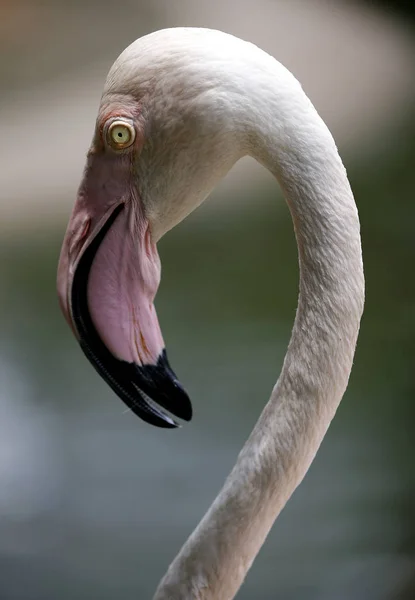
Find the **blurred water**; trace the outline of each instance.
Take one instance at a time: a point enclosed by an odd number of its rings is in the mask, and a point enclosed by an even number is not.
[[[149,598],[170,560],[214,498],[269,394],[280,370],[295,311],[297,288],[297,260],[291,225],[286,207],[272,197],[259,204],[235,203],[232,211],[219,212],[220,218],[193,216],[160,242],[164,276],[156,304],[172,364],[194,400],[195,420],[178,431],[168,432],[147,426],[127,411],[88,365],[59,312],[55,296],[55,269],[65,223],[50,238],[42,234],[2,243],[0,262],[2,273],[0,359],[0,600]],[[377,163],[353,168],[351,174],[361,213],[367,283],[367,306],[350,387],[311,471],[278,520],[237,598],[246,599],[375,600],[404,598],[404,586],[415,571],[413,438],[414,278],[408,275],[414,264],[413,236],[415,209],[410,193],[411,179],[407,166],[415,156],[411,135],[408,140],[377,159]]]

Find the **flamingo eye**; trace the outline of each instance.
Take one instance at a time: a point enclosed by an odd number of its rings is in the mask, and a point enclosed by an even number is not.
[[[135,129],[132,124],[125,121],[115,120],[109,125],[107,133],[107,139],[108,143],[112,148],[116,150],[123,149],[130,147],[133,143],[135,139]]]

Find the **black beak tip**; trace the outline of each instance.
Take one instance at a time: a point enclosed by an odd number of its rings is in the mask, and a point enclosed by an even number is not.
[[[186,421],[190,421],[192,417],[192,406],[188,395],[174,373],[169,364],[165,348],[160,355],[156,364],[147,364],[143,366],[134,365],[135,376],[133,380],[135,384],[145,395],[175,416]]]
[[[151,365],[140,366],[133,364],[124,363],[128,368],[128,378],[122,377],[117,387],[111,386],[136,415],[148,423],[163,428],[176,428],[181,426],[178,422],[159,408],[159,406],[167,410],[173,416],[186,421],[190,421],[192,417],[192,404],[186,392],[177,379],[166,372],[160,371],[157,366]]]
[[[81,339],[80,345],[94,367],[112,389],[119,396],[132,412],[149,424],[162,428],[171,429],[181,427],[177,421],[158,407],[160,406],[176,417],[189,422],[192,417],[192,406],[189,397],[168,364],[165,350],[160,356],[156,365],[151,364],[140,366],[117,359],[112,355],[102,343],[93,350],[88,343]],[[99,356],[96,352],[99,347]]]

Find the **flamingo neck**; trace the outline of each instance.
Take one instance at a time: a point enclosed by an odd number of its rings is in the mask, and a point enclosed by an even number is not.
[[[291,212],[298,246],[300,277],[298,308],[283,368],[269,400],[218,496],[196,529],[184,545],[157,589],[154,600],[196,599],[201,600],[229,600],[234,597],[276,518],[310,466],[346,388],[351,368],[363,306],[364,286],[358,215],[346,174],[331,135],[294,78],[289,79],[284,69],[283,82],[276,90],[277,76],[269,84],[267,93],[256,99],[255,110],[243,116],[248,152],[271,171],[279,181]]]

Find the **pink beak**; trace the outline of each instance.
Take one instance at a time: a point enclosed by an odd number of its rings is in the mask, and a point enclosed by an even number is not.
[[[84,352],[97,371],[133,412],[149,423],[162,427],[177,427],[177,422],[160,409],[158,405],[180,418],[190,421],[192,414],[190,400],[169,365],[153,302],[160,280],[160,263],[155,243],[151,239],[150,227],[133,183],[131,158],[127,156],[115,156],[99,152],[90,154],[74,208],[63,243],[58,270],[58,293],[62,310]]]

